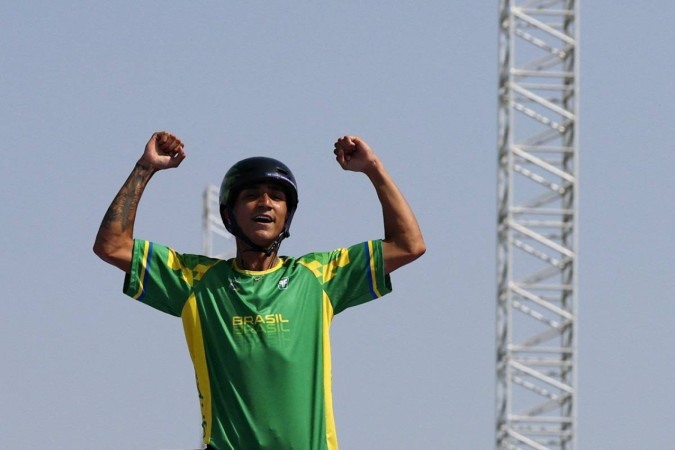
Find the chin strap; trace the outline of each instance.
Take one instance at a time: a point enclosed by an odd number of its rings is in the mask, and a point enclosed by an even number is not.
[[[272,254],[277,253],[280,246],[282,240],[288,236],[287,232],[282,232],[269,247],[262,247],[252,242],[249,238],[239,231],[239,234],[234,235],[247,244],[250,247],[242,251],[247,252],[259,252],[263,253],[267,256],[271,256]]]

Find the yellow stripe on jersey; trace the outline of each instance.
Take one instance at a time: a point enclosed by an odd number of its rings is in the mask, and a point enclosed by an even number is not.
[[[167,257],[167,264],[171,269],[176,271],[180,270],[182,278],[190,287],[194,286],[195,282],[200,281],[208,270],[219,261],[214,261],[210,264],[197,264],[193,267],[189,267],[184,264],[173,249],[169,249]]]
[[[280,257],[277,262],[274,266],[268,269],[260,271],[248,270],[240,267],[236,260],[233,261],[233,267],[236,271],[244,274],[256,276],[257,275],[264,275],[275,271],[282,267],[284,263],[284,259]]]
[[[349,251],[345,248],[340,249],[340,254],[337,259],[333,260],[323,268],[323,275],[324,283],[329,282],[335,275],[338,269],[338,268],[347,266],[350,262],[349,257]]]
[[[210,390],[210,382],[207,365],[201,323],[196,301],[195,295],[191,294],[184,306],[181,315],[187,343],[195,371],[202,416],[203,438],[203,442],[206,444],[210,443],[212,423],[212,398]]]
[[[378,288],[377,283],[377,273],[375,263],[375,253],[374,248],[373,241],[368,241],[368,259],[369,261],[372,286],[371,286],[374,293],[379,299],[382,295]]]
[[[139,276],[139,282],[138,291],[133,296],[134,299],[139,299],[144,291],[144,283],[147,270],[148,259],[150,246],[149,240],[144,242],[143,256],[141,260],[141,266]]]
[[[180,270],[182,278],[191,288],[194,284],[192,271],[181,262],[174,250],[170,249],[167,256],[167,264],[171,269],[176,271]]]
[[[306,267],[318,278],[323,285],[334,278],[339,268],[347,266],[350,262],[348,249],[343,248],[339,250],[339,254],[337,258],[330,261],[325,265],[316,260],[308,262],[304,261],[297,261],[302,265]]]
[[[322,332],[323,362],[323,379],[325,406],[326,438],[328,450],[338,450],[337,437],[333,409],[332,390],[332,371],[330,338],[329,333],[330,324],[333,318],[333,308],[329,297],[324,290],[323,297]]]

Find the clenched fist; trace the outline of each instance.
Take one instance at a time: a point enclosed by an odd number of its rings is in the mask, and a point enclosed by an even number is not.
[[[145,151],[138,162],[155,170],[160,170],[178,167],[186,156],[183,142],[176,136],[168,132],[162,131],[153,134],[145,147]]]
[[[358,172],[363,172],[367,174],[369,170],[374,169],[378,162],[377,156],[365,141],[358,137],[354,136],[343,136],[336,141],[334,148],[334,153],[337,161],[343,169]]]

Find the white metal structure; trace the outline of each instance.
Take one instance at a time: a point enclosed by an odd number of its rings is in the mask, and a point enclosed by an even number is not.
[[[577,334],[578,98],[578,0],[500,0],[499,91],[498,241],[497,258],[497,385],[496,448],[501,449],[576,449],[577,367]]]
[[[225,259],[233,256],[234,252],[232,246],[233,242],[232,235],[225,229],[220,215],[219,202],[219,188],[214,185],[210,185],[204,190],[203,197],[203,251],[205,255]]]

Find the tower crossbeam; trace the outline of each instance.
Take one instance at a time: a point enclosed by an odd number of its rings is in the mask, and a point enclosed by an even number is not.
[[[577,309],[578,161],[578,0],[500,0],[499,89],[497,298],[497,388],[496,448],[504,449],[572,450],[576,448],[577,369],[576,348]]]

